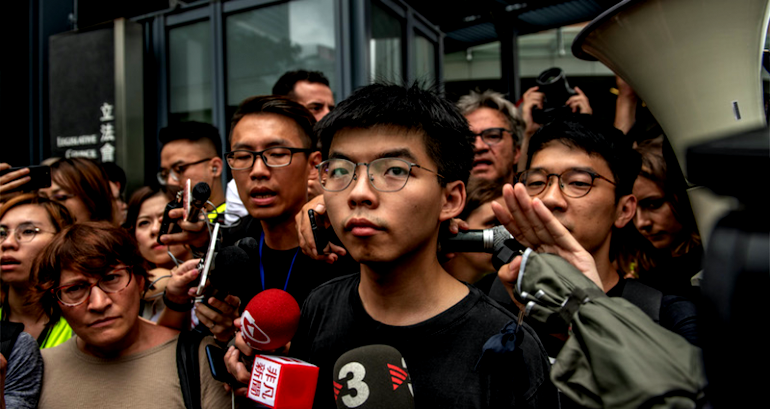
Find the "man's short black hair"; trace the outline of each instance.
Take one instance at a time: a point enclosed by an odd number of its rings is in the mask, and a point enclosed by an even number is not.
[[[632,148],[629,139],[619,130],[608,125],[602,124],[589,115],[575,115],[568,118],[554,121],[543,126],[532,136],[529,145],[526,168],[530,169],[533,156],[551,142],[556,141],[568,147],[582,150],[589,155],[601,157],[608,164],[616,184],[615,191],[616,200],[623,196],[631,194],[634,183],[641,167],[641,158]]]
[[[373,84],[356,90],[352,95],[340,103],[337,108],[323,118],[316,127],[316,132],[322,143],[322,152],[324,159],[328,158],[330,145],[335,134],[346,129],[369,129],[381,127],[390,127],[423,134],[427,153],[436,164],[442,185],[457,180],[467,182],[472,167],[474,138],[467,121],[460,113],[456,106],[433,90],[422,89],[418,84],[408,87],[384,84]]]
[[[295,98],[294,89],[297,82],[302,81],[307,81],[311,83],[319,83],[329,87],[330,85],[329,81],[322,72],[318,71],[297,70],[287,72],[280,77],[272,89],[272,94],[277,95],[283,95]]]
[[[222,140],[216,127],[211,124],[193,121],[188,121],[170,125],[161,129],[159,135],[159,140],[162,145],[178,140],[188,140],[192,141],[209,140],[214,146],[217,157],[222,157]]]
[[[316,123],[315,117],[302,105],[284,96],[273,95],[250,97],[242,101],[231,120],[230,131],[228,142],[231,143],[232,139],[232,133],[238,123],[244,116],[252,114],[277,114],[288,118],[295,122],[302,132],[303,140],[305,148],[313,148],[316,144],[315,135],[312,129]]]

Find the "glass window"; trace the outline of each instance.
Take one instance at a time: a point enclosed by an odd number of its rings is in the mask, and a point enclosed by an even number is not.
[[[203,21],[198,23],[170,29],[168,34],[169,48],[169,123],[192,120],[212,123],[212,51],[210,21]]]
[[[334,0],[298,0],[230,15],[226,19],[227,87],[227,119],[231,117],[240,102],[249,96],[271,94],[273,86],[280,76],[287,71],[301,69],[323,72],[330,82],[331,89],[335,91],[335,35]]]
[[[371,79],[375,81],[388,81],[397,83],[401,82],[404,78],[402,71],[402,43],[401,39],[403,31],[401,21],[386,10],[376,2],[372,2],[371,28],[372,32],[372,37],[370,43],[370,59]]]
[[[420,82],[430,86],[436,84],[436,69],[435,44],[424,36],[416,32],[414,38],[415,43],[413,48],[414,52],[412,59],[414,65],[414,72],[417,80]]]

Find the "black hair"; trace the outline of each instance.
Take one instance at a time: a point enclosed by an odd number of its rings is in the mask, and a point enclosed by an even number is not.
[[[337,108],[323,118],[316,127],[317,134],[322,143],[322,152],[324,159],[328,158],[329,148],[336,133],[346,129],[369,129],[379,127],[390,127],[423,134],[427,153],[436,164],[442,185],[455,180],[467,182],[472,164],[474,137],[465,118],[461,115],[456,106],[433,90],[422,89],[417,83],[409,87],[386,84],[373,84],[356,90],[352,95],[340,103]]]
[[[213,144],[217,157],[222,157],[222,140],[216,127],[211,124],[193,121],[187,121],[173,124],[161,129],[159,133],[159,140],[162,145],[178,140],[188,140],[193,141],[208,140]]]
[[[568,118],[557,120],[544,125],[530,138],[526,168],[530,169],[532,160],[535,154],[546,147],[551,142],[556,141],[569,147],[582,150],[589,155],[601,157],[606,162],[612,173],[616,184],[615,191],[616,200],[623,196],[631,194],[635,180],[641,168],[641,156],[632,149],[630,140],[619,130],[613,127],[599,123],[589,115],[574,115]]]
[[[127,178],[124,170],[114,162],[105,162],[101,164],[105,171],[108,177],[109,181],[116,183],[120,186],[120,192],[121,194],[125,191],[126,187]]]
[[[312,83],[319,83],[329,87],[330,85],[329,81],[323,73],[319,71],[296,70],[284,73],[275,84],[272,89],[272,94],[287,96],[294,98],[294,89],[297,82],[302,81],[306,81]]]
[[[284,96],[273,95],[250,97],[242,101],[232,118],[230,128],[229,143],[232,139],[232,133],[238,123],[244,116],[252,114],[270,113],[284,116],[295,122],[305,137],[305,148],[312,148],[316,146],[315,136],[313,129],[316,122],[315,117],[302,105]]]

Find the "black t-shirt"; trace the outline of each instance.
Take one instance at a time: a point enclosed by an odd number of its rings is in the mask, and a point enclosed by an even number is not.
[[[286,250],[273,250],[263,243],[261,258],[258,250],[249,254],[249,270],[244,272],[234,293],[241,301],[242,311],[254,296],[265,289],[275,288],[285,290],[294,297],[301,307],[311,291],[318,286],[331,279],[352,273],[358,270],[358,264],[348,257],[340,258],[333,264],[315,260],[307,256],[298,248]],[[224,238],[224,245],[233,245],[238,240],[245,237],[252,237],[260,243],[262,235],[261,223],[257,220],[252,218],[243,218],[241,226],[227,232]],[[264,270],[264,287],[262,281],[262,276],[260,272],[260,262]]]
[[[485,355],[482,364],[477,368],[485,342],[516,317],[474,288],[469,286],[470,293],[458,303],[442,313],[421,323],[408,326],[389,326],[376,321],[366,313],[358,293],[360,275],[356,274],[327,282],[314,290],[303,305],[299,329],[292,342],[291,355],[319,366],[320,370],[314,408],[335,408],[332,384],[334,363],[343,353],[362,346],[377,344],[390,345],[402,353],[412,380],[416,408],[443,408],[558,407],[558,396],[555,388],[548,378],[550,367],[546,352],[532,329],[523,324],[517,334],[515,351],[499,355]]]

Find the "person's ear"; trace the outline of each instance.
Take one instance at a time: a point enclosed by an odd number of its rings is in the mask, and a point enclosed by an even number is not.
[[[461,181],[449,182],[443,189],[442,194],[442,208],[440,218],[441,222],[457,217],[462,211],[465,205],[466,195],[465,184]]]
[[[223,162],[221,158],[217,157],[211,160],[210,164],[212,173],[214,177],[220,177],[222,173],[223,169]]]
[[[317,170],[315,166],[321,163],[322,156],[320,151],[314,151],[308,155],[308,165],[310,169],[309,170],[310,173],[317,172]]]
[[[614,223],[615,227],[620,228],[624,227],[628,223],[633,220],[636,212],[637,204],[637,198],[632,194],[621,197],[616,207],[616,218]]]

